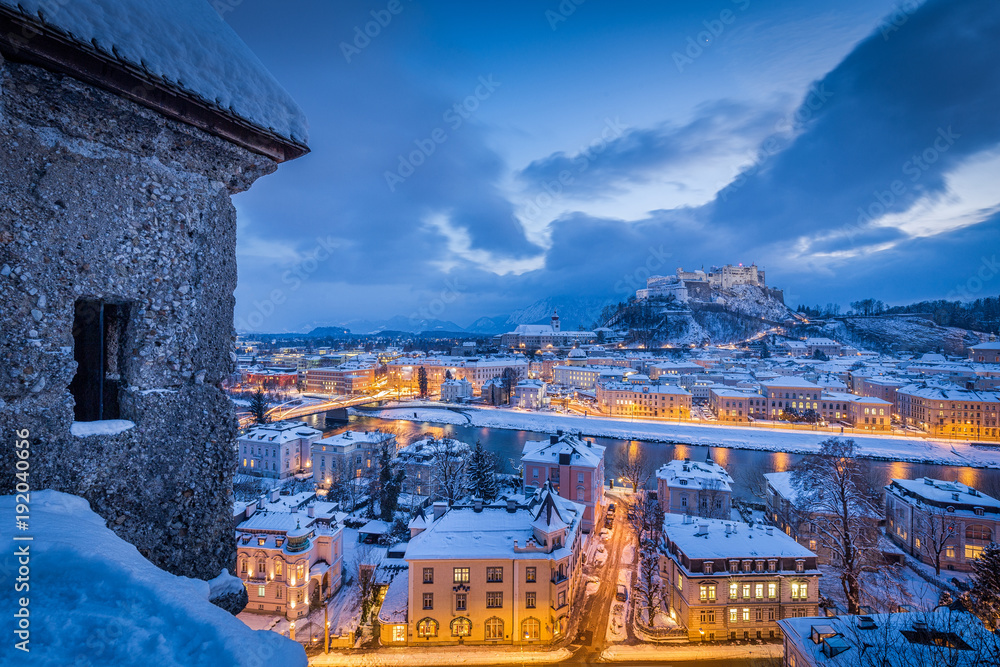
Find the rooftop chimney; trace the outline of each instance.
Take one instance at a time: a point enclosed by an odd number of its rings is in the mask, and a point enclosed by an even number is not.
[[[307,511],[307,515],[310,517],[315,517],[315,507],[313,506],[309,506]]]
[[[276,487],[276,488],[271,489],[270,494],[270,502],[278,502],[280,495],[280,489]]]
[[[483,500],[479,498],[476,498],[473,504],[475,513],[480,513],[483,509]]]
[[[437,501],[433,503],[433,514],[434,520],[438,520],[444,515],[448,508],[447,502],[443,501]]]
[[[517,508],[517,504],[515,499],[509,498],[507,501],[507,511],[510,513],[515,513]]]
[[[558,442],[558,435],[550,435],[550,444],[554,444]]]

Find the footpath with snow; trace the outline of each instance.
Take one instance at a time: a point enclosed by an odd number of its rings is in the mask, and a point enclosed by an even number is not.
[[[390,406],[379,410],[355,411],[360,415],[389,419],[398,419],[550,433],[560,430],[591,436],[722,447],[738,449],[806,454],[818,451],[821,442],[832,437],[853,438],[858,446],[859,455],[863,458],[985,468],[1000,468],[1000,449],[981,449],[960,441],[942,441],[895,435],[845,434],[812,431],[695,423],[640,421],[608,417],[590,417],[495,408],[467,407],[452,409],[422,404]]]

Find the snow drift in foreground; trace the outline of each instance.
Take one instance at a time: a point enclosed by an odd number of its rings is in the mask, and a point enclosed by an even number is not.
[[[31,493],[29,530],[18,535],[33,537],[33,541],[13,542],[15,497],[0,496],[0,514],[6,518],[0,531],[0,539],[8,546],[0,559],[0,569],[10,581],[18,568],[14,546],[29,545],[30,589],[16,594],[30,598],[30,655],[13,649],[13,615],[4,614],[4,647],[0,652],[0,664],[14,664],[16,659],[32,666],[98,665],[171,667],[257,665],[273,667],[305,667],[308,661],[301,645],[269,631],[253,631],[233,615],[209,603],[210,582],[172,575],[149,563],[132,545],[117,537],[80,497],[53,491]],[[230,584],[228,576],[214,582]]]

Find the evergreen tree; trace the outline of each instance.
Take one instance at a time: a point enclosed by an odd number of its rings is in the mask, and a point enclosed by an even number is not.
[[[259,388],[251,395],[249,410],[256,424],[266,424],[269,420],[268,412],[269,406],[267,397],[263,389]]]
[[[482,499],[487,502],[491,502],[499,496],[500,490],[496,472],[496,463],[494,458],[477,440],[469,465],[469,473],[470,489],[473,495]]]
[[[428,380],[426,368],[422,366],[418,370],[418,384],[419,392],[421,397],[426,397],[428,392]]]
[[[1000,545],[992,541],[983,550],[979,557],[972,561],[972,578],[973,585],[971,593],[975,613],[990,630],[996,631],[1000,626]]]

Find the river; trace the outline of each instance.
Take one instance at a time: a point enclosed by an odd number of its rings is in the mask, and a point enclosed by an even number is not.
[[[671,460],[686,458],[700,462],[710,455],[712,459],[726,468],[734,478],[734,495],[747,498],[751,495],[749,485],[759,478],[759,473],[787,470],[801,459],[802,455],[711,446],[701,446],[597,437],[587,437],[594,443],[605,447],[606,475],[613,475],[615,458],[627,447],[639,447],[650,460],[653,471]],[[511,472],[519,460],[524,443],[533,440],[547,440],[550,434],[528,431],[351,416],[350,423],[332,429],[326,427],[326,413],[318,413],[302,419],[329,436],[347,430],[370,430],[387,427],[397,434],[403,445],[428,435],[452,438],[472,444],[478,441],[498,458],[502,471]],[[884,485],[894,478],[913,478],[925,477],[960,482],[993,495],[1000,491],[1000,470],[918,463],[869,460],[873,482]],[[655,477],[649,484],[655,486]]]

